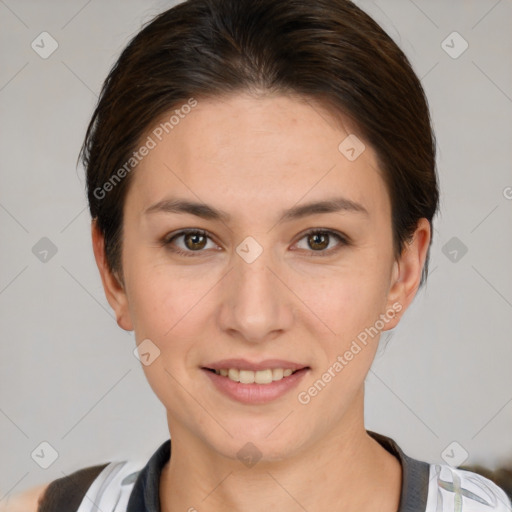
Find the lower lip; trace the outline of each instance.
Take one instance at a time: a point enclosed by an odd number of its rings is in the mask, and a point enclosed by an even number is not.
[[[217,389],[229,397],[241,403],[255,405],[268,403],[281,397],[298,385],[308,370],[308,368],[304,368],[278,381],[274,381],[268,384],[256,384],[258,383],[246,384],[236,382],[226,377],[217,374],[209,370],[201,368],[211,380]]]

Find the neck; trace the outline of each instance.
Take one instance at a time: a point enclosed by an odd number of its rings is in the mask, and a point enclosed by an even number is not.
[[[402,471],[399,461],[367,434],[362,420],[354,423],[340,432],[333,432],[289,458],[269,461],[262,459],[252,467],[245,467],[238,461],[221,456],[216,452],[207,452],[204,445],[187,436],[185,431],[173,429],[171,461],[163,468],[160,483],[161,512],[189,511],[216,512],[228,510],[235,512],[254,512],[264,510],[267,506],[284,512],[301,511],[315,512],[322,510],[367,511],[396,512],[399,506],[402,477]]]

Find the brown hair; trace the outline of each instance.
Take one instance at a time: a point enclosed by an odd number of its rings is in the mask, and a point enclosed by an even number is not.
[[[121,258],[123,207],[132,174],[127,166],[142,137],[157,119],[178,105],[187,103],[191,98],[212,97],[245,91],[262,91],[298,94],[331,106],[334,112],[350,119],[364,139],[374,148],[391,199],[394,254],[397,258],[413,234],[420,218],[425,217],[431,224],[438,207],[439,196],[435,160],[436,144],[426,97],[420,82],[403,52],[375,21],[349,0],[188,0],[158,15],[131,40],[110,72],[103,86],[98,104],[91,119],[80,154],[86,169],[90,213],[104,236],[107,262],[112,272],[121,272]],[[420,285],[425,281],[428,271],[429,247]]]

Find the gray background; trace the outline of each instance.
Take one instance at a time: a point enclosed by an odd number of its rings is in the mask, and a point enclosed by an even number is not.
[[[1,243],[0,266],[1,383],[0,400],[0,497],[60,477],[82,467],[116,459],[147,458],[168,436],[164,408],[153,394],[132,351],[135,346],[133,335],[119,329],[106,302],[93,258],[82,168],[76,166],[78,151],[103,80],[128,39],[150,18],[173,3],[160,1],[30,1],[0,0],[0,127],[0,229]],[[409,455],[431,462],[459,461],[468,453],[467,463],[482,463],[492,467],[512,460],[512,272],[511,268],[512,240],[512,133],[512,0],[477,0],[380,0],[357,2],[383,26],[407,54],[427,91],[438,141],[442,212],[436,219],[429,280],[395,331],[383,334],[379,354],[367,381],[367,428],[392,436]],[[30,45],[45,30],[60,46],[45,60]],[[446,37],[456,30],[470,46],[456,59],[464,41]],[[49,242],[39,242],[44,236],[51,240],[58,252],[41,253]],[[58,452],[58,458],[46,469],[53,453],[44,440]]]

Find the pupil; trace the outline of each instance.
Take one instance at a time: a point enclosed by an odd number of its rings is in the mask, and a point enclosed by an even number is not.
[[[326,242],[328,237],[323,233],[316,233],[311,236],[310,240],[313,240],[312,244],[309,244],[313,247],[311,248],[315,248],[314,245],[316,245],[320,244],[320,248],[324,248],[329,244],[324,242]],[[323,243],[318,241],[319,238],[323,239]]]
[[[192,245],[187,243],[187,246],[191,249],[201,248],[204,247],[204,236],[200,234],[194,233],[192,233],[187,235],[186,240],[188,241],[192,241]],[[199,239],[203,239],[203,243],[197,240]]]

